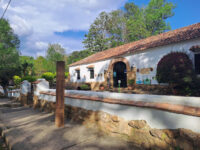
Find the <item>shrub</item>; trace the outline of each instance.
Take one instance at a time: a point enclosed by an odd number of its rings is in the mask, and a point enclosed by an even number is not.
[[[69,72],[65,72],[65,78],[68,78],[69,74]]]
[[[41,77],[45,79],[51,83],[52,83],[54,78],[55,78],[55,74],[51,72],[45,72],[47,73],[43,73]]]
[[[91,88],[89,84],[84,84],[80,85],[81,90],[91,90]]]
[[[38,79],[34,76],[26,76],[22,77],[22,80],[20,81],[28,80],[26,81],[33,82],[37,80]]]
[[[54,79],[56,79],[56,75],[58,74],[55,73],[57,72],[53,73],[54,77]]]
[[[171,52],[171,53],[164,56],[159,62],[157,68],[157,73],[156,77],[159,83],[168,83],[174,86],[172,87],[177,90],[179,94],[184,95],[196,95],[198,96],[200,92],[199,90],[200,88],[200,82],[198,78],[197,78],[193,69],[192,61],[189,58],[187,54],[180,52]]]
[[[17,88],[20,84],[22,80],[21,77],[20,77],[16,75],[14,76],[13,77],[14,83]]]
[[[159,83],[166,83],[175,84],[179,84],[183,82],[185,83],[189,82],[188,83],[192,81],[192,77],[194,76],[194,70],[193,72],[192,62],[189,58],[187,54],[180,52],[171,52],[163,57],[159,62],[157,66],[157,73],[156,77]]]
[[[128,81],[128,85],[131,86],[133,86],[135,84],[135,80],[133,79],[129,79]]]

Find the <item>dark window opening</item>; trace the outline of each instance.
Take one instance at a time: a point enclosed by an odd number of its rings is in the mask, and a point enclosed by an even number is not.
[[[90,79],[94,79],[94,68],[89,68],[90,74]]]
[[[77,80],[80,80],[80,70],[76,70],[77,76]]]
[[[200,74],[200,54],[195,54],[195,70],[196,74]]]

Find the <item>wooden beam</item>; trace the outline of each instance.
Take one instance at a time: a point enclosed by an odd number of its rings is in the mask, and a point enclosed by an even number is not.
[[[65,77],[65,62],[63,61],[57,61],[56,68],[56,73],[57,71],[56,78],[56,106],[55,121],[55,125],[58,127],[63,127],[64,125],[64,107],[65,109],[64,100],[64,93]]]

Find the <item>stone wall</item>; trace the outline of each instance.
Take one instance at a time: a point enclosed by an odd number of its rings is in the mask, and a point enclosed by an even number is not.
[[[190,130],[184,129],[172,129],[174,130],[166,129],[155,129],[151,128],[145,120],[131,120],[129,121],[115,115],[111,115],[111,114],[100,111],[96,111],[88,110],[78,107],[68,106],[70,105],[65,105],[65,114],[66,120],[75,123],[80,123],[90,128],[96,128],[106,134],[113,136],[122,138],[127,141],[135,144],[146,149],[163,149],[168,150],[172,149],[193,150],[200,150],[200,134],[194,132]],[[55,112],[55,102],[50,102],[43,100],[38,100],[36,97],[34,107],[46,112]]]
[[[146,94],[154,94],[165,95],[174,94],[172,90],[172,87],[171,87],[167,85],[149,85],[139,84],[135,84],[134,86],[134,90],[132,91],[134,91],[139,94],[139,93],[141,94],[145,93]]]

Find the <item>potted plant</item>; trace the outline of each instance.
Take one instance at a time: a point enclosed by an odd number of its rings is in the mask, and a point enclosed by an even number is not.
[[[103,84],[100,85],[100,90],[103,91],[104,91],[105,88]]]
[[[128,90],[132,90],[135,83],[135,80],[133,79],[129,79],[128,82]]]
[[[147,85],[151,84],[151,80],[147,78],[144,80],[144,84],[149,84]]]

